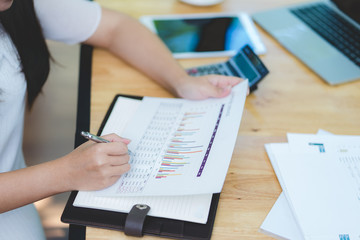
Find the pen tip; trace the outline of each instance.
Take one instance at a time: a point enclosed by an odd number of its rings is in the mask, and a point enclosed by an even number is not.
[[[81,130],[81,135],[84,136],[88,136],[89,135],[88,132],[82,131]]]

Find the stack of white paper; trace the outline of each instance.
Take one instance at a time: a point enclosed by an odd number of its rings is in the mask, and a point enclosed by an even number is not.
[[[266,144],[265,147],[283,191],[261,226],[260,231],[279,239],[302,239],[351,240],[360,238],[360,136],[339,136],[327,134],[288,134],[288,143]]]

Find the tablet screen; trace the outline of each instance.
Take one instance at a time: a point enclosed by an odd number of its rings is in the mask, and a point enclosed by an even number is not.
[[[213,18],[173,19],[162,19],[154,20],[154,25],[159,36],[173,53],[194,52],[228,51],[237,51],[246,44],[248,44],[253,47],[250,39],[244,27],[238,17],[211,17]]]

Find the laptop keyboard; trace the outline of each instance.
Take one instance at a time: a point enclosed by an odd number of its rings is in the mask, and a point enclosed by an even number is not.
[[[324,4],[320,3],[309,6],[296,8],[290,10],[293,14],[299,18],[304,22],[316,32],[340,51],[352,61],[357,65],[360,66],[360,31],[351,24],[345,20],[345,18],[340,15],[332,9]]]

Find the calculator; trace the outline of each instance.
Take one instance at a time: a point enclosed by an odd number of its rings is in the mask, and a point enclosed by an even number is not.
[[[269,72],[258,56],[255,54],[249,45],[243,46],[238,53],[227,61],[213,64],[199,66],[191,68],[186,69],[187,73],[192,76],[200,76],[204,75],[215,74],[240,77],[246,79],[248,79],[249,83],[250,92],[254,91],[257,87],[257,85]]]

